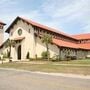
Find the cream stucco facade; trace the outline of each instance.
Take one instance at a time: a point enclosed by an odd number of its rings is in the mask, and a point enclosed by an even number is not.
[[[47,27],[43,26],[44,27],[43,29],[40,25],[40,24],[35,23],[31,22],[30,23],[27,21],[21,18],[17,17],[14,22],[10,25],[7,32],[9,33],[9,38],[10,40],[14,40],[16,42],[14,47],[11,47],[11,53],[10,58],[11,56],[13,61],[22,60],[26,60],[27,55],[29,52],[29,58],[36,58],[36,56],[39,58],[43,57],[41,55],[43,51],[46,51],[46,47],[44,43],[42,43],[42,41],[40,37],[39,36],[42,33],[42,35],[46,34],[44,33],[52,35],[53,38],[57,38],[66,42],[70,42],[76,44],[78,43],[78,40],[73,38],[66,35],[62,35],[56,32],[52,31],[48,31],[48,29]],[[73,49],[70,45],[68,48],[66,44],[66,46],[61,46],[57,44],[58,45],[51,43],[53,44],[49,44],[49,46],[50,58],[51,58],[58,55],[59,57],[60,55],[60,59],[65,60],[65,57],[68,56],[76,56],[77,58],[81,58],[81,57],[85,58],[88,55],[90,55],[90,50],[81,49],[77,48],[77,49],[73,47]],[[10,51],[10,48],[8,47],[6,48],[4,43],[1,47],[0,52],[1,54],[2,52],[6,53]],[[39,35],[37,36],[35,36],[35,35],[36,32]],[[47,30],[44,30],[44,28],[47,29]],[[5,43],[7,43],[6,41]]]
[[[42,43],[41,39],[37,37],[37,39],[34,34],[34,30],[32,26],[33,25],[28,25],[27,23],[22,21],[23,20],[19,20],[18,22],[17,20],[17,25],[16,23],[10,31],[10,35],[9,38],[13,40],[13,39],[23,37],[25,38],[19,42],[16,43],[15,47],[12,47],[11,50],[11,56],[13,60],[17,60],[18,58],[18,48],[21,44],[21,60],[25,60],[28,52],[29,52],[30,56],[30,58],[35,58],[36,54],[38,56],[36,57],[41,57],[41,53],[44,51],[46,51],[46,47],[44,43]],[[52,56],[57,55],[59,54],[59,50],[57,46],[52,44],[50,44],[49,47],[50,57],[54,57]],[[22,30],[22,34],[20,35],[18,34],[18,30],[21,29]]]

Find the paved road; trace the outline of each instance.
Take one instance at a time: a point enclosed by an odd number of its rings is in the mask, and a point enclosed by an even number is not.
[[[0,69],[0,90],[90,90],[90,79],[84,79],[74,78],[66,77],[58,76],[46,75],[34,73],[22,71],[10,70],[8,70]]]

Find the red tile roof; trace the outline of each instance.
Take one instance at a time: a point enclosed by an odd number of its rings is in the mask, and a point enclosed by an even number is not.
[[[6,32],[8,32],[9,34],[11,26],[13,25],[16,20],[20,19],[34,26],[36,26],[44,29],[45,30],[53,32],[67,37],[72,39],[77,40],[75,38],[69,35],[59,31],[55,29],[49,27],[35,22],[31,20],[20,17],[17,17],[13,22],[7,29]]]
[[[80,40],[83,39],[90,39],[90,33],[86,33],[88,34],[83,34],[73,35],[73,37]]]
[[[52,28],[38,23],[31,20],[20,17],[21,18],[27,22],[28,22],[33,25],[44,29],[58,33],[65,35],[68,35],[62,32],[58,31],[57,30]]]
[[[90,43],[82,44],[77,44],[70,42],[65,41],[57,39],[54,38],[53,41],[53,43],[61,47],[65,47],[77,49],[85,49],[90,50]]]
[[[80,48],[85,49],[86,49],[90,50],[90,43],[86,43],[84,44],[78,44]]]
[[[22,40],[26,37],[18,37],[16,38],[11,39],[17,41],[18,40]]]
[[[53,43],[61,47],[65,47],[72,48],[76,48],[77,50],[78,46],[78,45],[74,43],[61,40],[57,39],[54,38],[53,41]]]
[[[71,36],[66,34],[62,32],[60,32],[55,29],[42,25],[38,23],[34,22],[30,20],[24,19],[26,18],[18,17],[17,17],[7,29],[7,30],[5,31],[9,33],[11,28],[18,19],[25,21],[25,22],[34,26],[36,26],[48,31],[50,31],[60,35],[67,36],[65,37],[70,38],[74,40],[85,39],[90,39],[90,33],[86,34],[74,35]],[[58,39],[55,39],[54,37],[53,42],[53,43],[61,47],[65,47],[77,49],[90,49],[90,43],[88,44],[77,44],[70,42]],[[20,38],[16,38],[18,39],[14,39],[16,40],[20,40]],[[22,40],[22,39],[21,38],[21,40]]]

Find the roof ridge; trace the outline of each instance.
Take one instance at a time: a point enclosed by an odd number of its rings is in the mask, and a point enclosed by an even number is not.
[[[77,40],[77,39],[68,34],[65,33],[54,28],[52,28],[46,25],[44,25],[32,20],[24,18],[19,16],[19,18],[23,19],[24,20],[30,22],[28,23],[32,23],[40,27],[41,25],[41,28],[47,29],[53,32],[64,35],[65,36],[72,38]]]
[[[29,21],[40,25],[44,26],[53,30],[56,30],[58,32],[66,34],[66,33],[63,32],[58,30],[58,29],[53,28],[48,26],[49,25],[44,25],[35,21],[31,20],[32,19],[27,19],[19,16],[19,17],[28,21],[29,23]]]
[[[90,33],[83,33],[79,34],[75,34],[71,36],[74,36],[81,35],[85,35],[90,34]]]
[[[61,35],[65,36],[74,40],[79,40],[70,35],[62,32],[56,29],[49,27],[45,25],[43,25],[39,23],[33,21],[19,16],[16,17],[16,18],[10,25],[6,30],[6,32],[8,32],[9,34],[11,26],[13,25],[15,21],[19,19],[23,20],[28,23],[34,25],[32,26],[36,26],[44,29],[58,34]]]

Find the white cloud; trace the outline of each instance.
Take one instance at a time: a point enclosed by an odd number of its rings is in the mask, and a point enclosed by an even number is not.
[[[90,17],[89,19],[90,15],[90,7],[89,3],[90,5],[90,0],[47,0],[47,2],[46,2],[42,5],[43,11],[43,12],[52,17],[53,21],[57,20],[58,23],[60,21],[62,23],[72,23],[70,24],[74,23],[78,23],[82,24],[83,28],[82,26],[82,30],[87,32],[88,30],[90,33],[89,29],[90,31],[90,22],[87,21],[90,21]]]
[[[34,7],[40,7],[40,8],[36,10],[36,9],[33,10],[28,6],[29,8],[26,8],[29,10],[25,10],[27,9],[25,8],[27,5],[22,5],[22,1],[25,2],[24,0],[0,0],[0,19],[1,19],[7,23],[8,24],[7,26],[14,20],[16,16],[22,16],[26,18],[29,18],[46,25],[53,27],[57,29],[64,30],[64,32],[68,32],[70,33],[69,29],[68,28],[71,24],[71,28],[72,27],[77,29],[78,25],[77,27],[74,27],[74,24],[78,24],[80,28],[82,31],[83,32],[90,32],[90,7],[89,3],[90,5],[90,0],[46,0],[41,4],[43,5],[37,6]],[[33,4],[29,2],[29,3],[28,5],[29,5]],[[68,27],[65,27],[66,24]],[[16,7],[18,6],[20,5],[20,7]],[[48,19],[45,18],[49,17],[48,18]],[[73,32],[72,30],[71,32]],[[77,30],[76,32],[78,32]],[[28,3],[28,0],[27,1]],[[69,23],[69,26],[68,25]],[[63,29],[60,29],[61,28]]]
[[[13,0],[0,0],[0,4],[4,4],[8,2],[9,3],[13,2],[11,1]]]
[[[51,16],[52,14],[52,17],[57,17],[55,18],[62,17],[67,17],[71,16],[75,14],[81,14],[79,13],[83,14],[83,13],[88,11],[89,10],[90,12],[90,8],[89,5],[88,5],[90,1],[88,0],[73,0],[73,3],[72,0],[68,0],[65,2],[68,2],[64,5],[63,1],[62,3],[61,0],[47,0],[47,2],[44,2],[46,3],[42,5],[43,9],[43,11],[50,15]],[[60,5],[63,4],[63,6]]]
[[[21,16],[27,18],[33,19],[37,21],[41,19],[40,18],[41,14],[37,11],[39,10],[29,10],[29,12],[25,11],[23,11],[23,8],[17,7],[16,8],[17,4],[21,3],[17,1],[19,0],[0,0],[0,20],[7,24],[5,27],[5,30],[17,16]],[[8,39],[8,34],[7,35],[6,32],[4,36],[6,37],[4,37],[6,41],[7,37]]]
[[[27,13],[23,13],[25,12],[19,13],[20,12],[16,13],[13,13],[1,16],[0,17],[1,19],[2,17],[3,22],[4,20],[7,25],[5,26],[5,30],[17,16],[19,16],[27,18],[32,19],[38,22],[40,19],[40,15],[42,14],[40,14],[36,11],[30,11],[30,14],[29,12]],[[7,37],[8,39],[8,34],[3,35],[6,37],[4,37],[6,41]]]
[[[86,24],[82,29],[84,33],[87,33],[85,32],[90,33],[90,22]]]

